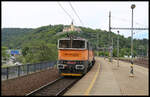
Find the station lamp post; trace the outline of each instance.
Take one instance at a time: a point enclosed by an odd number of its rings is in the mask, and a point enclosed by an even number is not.
[[[135,4],[133,4],[131,5],[132,13],[132,17],[131,30],[131,70],[130,72],[133,76],[133,9],[136,7]]]
[[[132,21],[131,25],[132,23],[131,28],[132,28],[131,31],[131,60],[133,63],[133,9],[135,8],[135,4],[133,4],[131,5],[132,13]]]

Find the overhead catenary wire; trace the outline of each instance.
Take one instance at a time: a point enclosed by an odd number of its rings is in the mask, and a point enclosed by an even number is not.
[[[120,20],[124,22],[130,21],[129,20],[125,18],[115,17],[117,16],[112,16],[113,20],[114,19]],[[135,24],[141,26],[145,27],[146,28],[147,28],[146,25],[140,23],[136,21],[134,21]]]
[[[69,13],[64,9],[62,5],[58,2],[59,5],[63,10],[69,17],[72,21],[73,19]]]
[[[84,26],[84,25],[79,16],[72,5],[70,1],[69,3],[72,9],[78,18],[81,24]]]

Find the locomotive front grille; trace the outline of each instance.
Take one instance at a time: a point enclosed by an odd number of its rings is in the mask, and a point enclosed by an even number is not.
[[[76,71],[80,72],[81,71],[82,72],[85,68],[84,64],[85,66],[85,62],[84,61],[76,60],[59,60],[58,63],[58,69],[60,69],[64,71],[65,69],[65,71],[74,72],[78,72]]]

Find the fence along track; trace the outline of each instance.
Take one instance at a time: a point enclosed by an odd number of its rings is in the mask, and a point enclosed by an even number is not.
[[[66,91],[72,86],[74,85],[72,84],[74,84],[81,78],[73,77],[75,78],[71,77],[63,77],[59,78],[41,87],[37,89],[26,95],[27,96],[54,96],[63,95],[65,92]]]
[[[9,67],[3,68],[1,68],[1,74],[2,72],[1,77],[2,80],[6,80],[19,77],[22,76],[27,75],[31,73],[37,72],[43,70],[47,70],[45,69],[52,68],[56,63],[56,61],[51,61],[53,62],[46,62],[31,64],[27,64],[16,66]]]

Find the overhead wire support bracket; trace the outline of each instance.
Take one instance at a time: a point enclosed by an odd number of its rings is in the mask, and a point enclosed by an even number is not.
[[[114,27],[110,27],[110,29],[117,30],[149,30],[149,28],[124,28]]]

